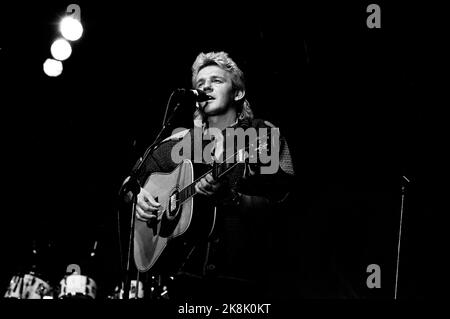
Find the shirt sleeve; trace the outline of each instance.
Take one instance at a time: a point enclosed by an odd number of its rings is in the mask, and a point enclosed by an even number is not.
[[[270,143],[267,143],[270,154],[270,162],[258,162],[254,164],[250,163],[246,164],[245,171],[238,191],[246,195],[262,196],[267,198],[273,202],[281,202],[287,197],[293,184],[293,179],[295,175],[294,167],[287,140],[279,134],[279,129],[266,124],[268,122],[258,121],[255,126],[258,128],[263,127],[269,130],[278,130],[276,134],[271,134],[270,139]],[[264,170],[264,167],[274,166],[274,168]]]

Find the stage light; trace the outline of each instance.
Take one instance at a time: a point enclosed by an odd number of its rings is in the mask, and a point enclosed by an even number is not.
[[[70,57],[71,53],[72,53],[72,49],[68,41],[62,38],[58,38],[60,39],[55,40],[51,46],[51,53],[53,57],[57,60],[63,61]]]
[[[79,20],[76,19],[72,17],[66,17],[61,20],[60,25],[60,31],[64,38],[71,41],[75,41],[79,39],[82,35],[83,31],[83,27]]]
[[[62,63],[63,62],[48,58],[44,63],[43,66],[44,71],[46,74],[47,75],[51,77],[55,77],[59,76],[62,73],[63,67]]]

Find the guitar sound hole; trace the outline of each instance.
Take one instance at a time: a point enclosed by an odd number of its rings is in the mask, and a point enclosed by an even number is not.
[[[169,199],[169,208],[168,206],[169,211],[169,215],[172,217],[176,215],[178,209],[178,205],[177,203],[178,199],[177,192],[176,192],[172,194]]]

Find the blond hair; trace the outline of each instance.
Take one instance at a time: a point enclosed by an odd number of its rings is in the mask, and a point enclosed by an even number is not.
[[[234,90],[240,90],[245,92],[245,83],[244,74],[234,61],[230,58],[226,52],[218,52],[200,53],[196,58],[192,66],[192,86],[195,87],[195,81],[199,71],[205,67],[212,65],[216,65],[222,69],[230,73],[231,76],[232,86]],[[253,120],[253,112],[248,101],[245,97],[239,101],[237,106],[238,120]],[[199,123],[203,123],[204,119],[202,114],[198,108],[194,114],[194,122]]]

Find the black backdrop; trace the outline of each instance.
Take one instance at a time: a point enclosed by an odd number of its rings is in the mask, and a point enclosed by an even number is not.
[[[40,254],[40,267],[55,280],[61,279],[69,263],[85,265],[105,290],[111,289],[118,277],[116,195],[122,181],[138,157],[153,140],[160,127],[166,102],[173,88],[190,87],[190,66],[198,53],[213,50],[226,50],[245,71],[248,82],[247,94],[257,116],[279,125],[290,146],[297,174],[297,182],[293,195],[282,211],[274,212],[277,238],[272,260],[274,272],[267,277],[279,296],[287,298],[393,298],[398,228],[399,224],[401,175],[405,175],[412,180],[406,196],[399,288],[399,297],[408,298],[435,296],[443,264],[438,227],[447,208],[443,201],[445,136],[444,104],[438,98],[446,84],[438,79],[443,72],[443,30],[438,6],[419,4],[394,4],[377,1],[381,8],[381,29],[368,29],[366,23],[368,2],[301,3],[294,6],[277,3],[221,6],[217,5],[168,3],[164,5],[124,2],[115,3],[78,1],[85,30],[82,38],[74,43],[71,57],[65,62],[63,74],[56,78],[46,77],[41,65],[50,55],[50,45],[57,36],[57,23],[70,2],[0,5],[1,40],[0,44],[2,135],[2,178],[4,186],[1,211],[1,287],[5,287],[13,273],[30,266],[33,239]],[[366,267],[370,264],[380,264],[382,272],[382,289],[368,289]],[[96,259],[90,265],[88,256],[96,239],[98,243]]]

